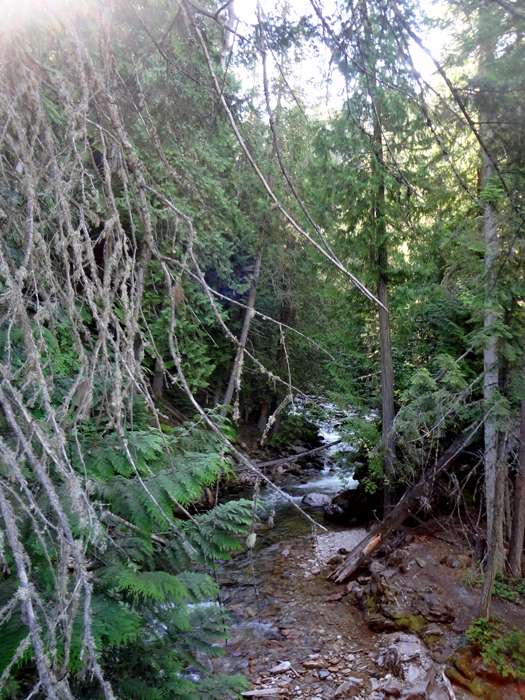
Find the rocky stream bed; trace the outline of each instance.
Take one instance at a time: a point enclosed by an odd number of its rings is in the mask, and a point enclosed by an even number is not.
[[[327,455],[317,464],[292,465],[274,475],[293,502],[303,504],[310,516],[328,531],[315,528],[288,502],[264,489],[260,494],[268,506],[261,516],[256,545],[223,565],[219,572],[222,603],[232,617],[232,635],[225,646],[226,656],[213,660],[213,669],[232,674],[241,672],[252,682],[252,688],[243,695],[248,698],[308,698],[312,700],[355,698],[418,700],[450,700],[475,697],[493,700],[525,700],[525,683],[510,682],[485,665],[468,644],[465,633],[477,611],[480,590],[470,585],[475,567],[455,522],[431,521],[414,529],[403,530],[391,545],[381,550],[348,584],[336,586],[325,579],[367,532],[361,527],[344,527],[324,518],[322,509],[309,507],[329,501],[343,486]],[[492,611],[510,626],[525,627],[523,609],[517,604],[495,599]],[[322,498],[305,498],[308,493]]]

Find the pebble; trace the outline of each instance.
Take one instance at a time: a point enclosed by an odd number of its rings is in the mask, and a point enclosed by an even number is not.
[[[328,679],[330,676],[330,672],[324,669],[319,671],[319,678],[324,679]]]
[[[285,661],[270,669],[270,673],[275,674],[279,673],[283,673],[289,670],[291,666],[291,662],[289,661]]]

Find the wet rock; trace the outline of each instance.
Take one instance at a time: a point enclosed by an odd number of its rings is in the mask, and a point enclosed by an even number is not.
[[[297,455],[302,454],[308,451],[306,447],[300,446],[289,446],[288,449],[289,452]]]
[[[325,494],[315,493],[311,493],[304,496],[301,502],[312,508],[323,508],[331,503],[331,500],[329,496]]]
[[[270,669],[270,673],[272,674],[276,674],[283,673],[291,669],[291,662],[289,661],[285,661]]]
[[[336,504],[330,503],[323,506],[324,517],[328,520],[339,522],[345,519],[345,511],[339,506]]]
[[[342,508],[351,517],[358,519],[368,519],[372,513],[370,495],[366,493],[364,488],[358,486],[357,488],[343,491],[338,494],[333,498],[332,502]]]
[[[320,670],[318,675],[320,679],[326,679],[330,677],[331,675],[329,671],[322,669],[324,670]]]
[[[287,472],[295,476],[299,476],[301,473],[301,467],[302,466],[297,463],[293,463],[287,467]]]

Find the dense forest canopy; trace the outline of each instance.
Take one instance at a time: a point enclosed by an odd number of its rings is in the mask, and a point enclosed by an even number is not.
[[[342,428],[359,436],[359,480],[382,498],[386,514],[408,487],[422,480],[448,445],[464,434],[475,460],[464,484],[455,479],[458,509],[467,492],[483,509],[487,540],[481,614],[487,618],[494,576],[506,565],[520,576],[525,522],[525,418],[524,351],[525,11],[519,0],[441,0],[432,18],[412,0],[338,0],[328,9],[318,0],[292,7],[287,2],[259,4],[252,24],[239,20],[233,3],[102,0],[4,1],[0,43],[0,695],[6,698],[222,698],[242,691],[244,679],[209,673],[202,655],[221,653],[215,642],[227,634],[227,620],[216,600],[215,561],[227,559],[255,524],[251,501],[231,501],[200,512],[193,507],[205,492],[211,496],[236,465],[259,472],[239,446],[239,429],[250,428],[264,441],[294,440],[293,402],[319,396],[363,412]],[[447,37],[444,50],[419,68],[429,30]]]

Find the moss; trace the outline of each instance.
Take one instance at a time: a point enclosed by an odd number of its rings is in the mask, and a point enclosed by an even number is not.
[[[411,632],[418,632],[428,623],[421,615],[411,614],[403,617],[394,617],[394,625],[395,629],[404,630]]]
[[[447,668],[445,672],[446,676],[452,681],[468,689],[475,697],[482,697],[486,696],[491,697],[494,693],[494,689],[487,683],[479,679],[469,679],[462,675],[457,669],[451,668]]]

